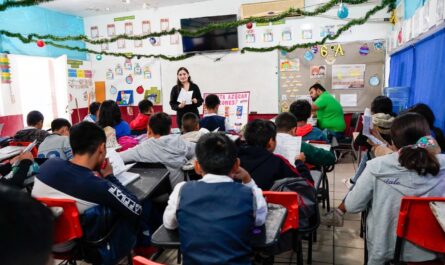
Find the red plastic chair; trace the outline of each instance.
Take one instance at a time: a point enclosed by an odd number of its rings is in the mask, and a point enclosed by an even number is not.
[[[445,233],[431,211],[429,203],[435,201],[445,202],[445,197],[426,197],[422,198],[416,197],[403,197],[401,203],[397,228],[397,238],[394,259],[395,264],[400,264],[400,260],[403,240],[407,240],[418,246],[433,252],[441,253],[445,253]]]
[[[299,195],[295,192],[287,192],[267,191],[263,191],[263,195],[267,203],[272,203],[281,205],[287,209],[287,215],[284,223],[281,230],[281,234],[282,234],[292,229],[292,246],[293,250],[297,253],[297,264],[302,265],[303,263],[302,245],[301,238],[298,234],[299,222],[299,204],[298,206]]]
[[[163,265],[165,264],[157,263],[155,262],[147,259],[141,256],[136,256],[134,257],[133,258],[133,265]]]
[[[33,142],[22,142],[12,141],[8,143],[10,144],[8,145],[13,146],[22,146],[26,147]],[[33,156],[33,157],[37,157],[38,153],[38,149],[37,146],[34,146],[32,150],[31,151],[31,152]]]

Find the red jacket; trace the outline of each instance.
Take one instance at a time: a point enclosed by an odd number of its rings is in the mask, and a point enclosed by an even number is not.
[[[131,130],[146,130],[150,116],[145,114],[139,113],[137,117],[133,120],[130,122],[130,126]]]

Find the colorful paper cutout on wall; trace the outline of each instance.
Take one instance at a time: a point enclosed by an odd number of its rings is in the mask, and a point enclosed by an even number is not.
[[[134,69],[134,74],[137,75],[142,75],[142,69],[140,65],[138,64],[140,63],[136,63]]]
[[[280,60],[280,71],[286,72],[284,71],[300,71],[300,61],[299,59],[295,59],[293,60]]]
[[[125,34],[128,35],[133,35],[133,23],[131,22],[126,22],[125,25]]]
[[[10,84],[11,82],[10,66],[9,61],[7,54],[1,54],[0,56],[1,82],[1,83],[6,84]]]
[[[304,55],[304,58],[308,61],[312,61],[314,57],[314,54],[310,51],[306,51]]]
[[[115,94],[117,93],[117,88],[115,86],[111,85],[110,89],[110,93],[114,95]]]
[[[327,69],[326,65],[314,65],[310,67],[310,77],[311,79],[326,78],[326,73]]]
[[[108,37],[112,37],[116,35],[115,26],[115,24],[108,24],[107,27],[107,33]]]
[[[146,20],[142,21],[142,32],[144,35],[147,34],[151,33],[151,25],[149,20]]]
[[[292,39],[292,33],[290,29],[285,29],[282,33],[282,40],[285,41],[291,41]]]
[[[311,29],[306,29],[308,30],[302,30],[302,39],[312,39],[313,35],[313,34]]]
[[[126,78],[125,80],[127,84],[132,84],[133,82],[133,78],[131,74],[129,74]]]
[[[133,91],[131,90],[120,90],[117,94],[116,103],[120,106],[128,106],[132,104],[133,104],[134,99],[133,98]]]
[[[169,29],[169,20],[168,18],[164,18],[160,20],[161,30],[162,31],[168,31]]]
[[[131,59],[125,59],[124,66],[125,70],[130,70],[128,71],[132,70],[132,64]]]
[[[112,80],[114,79],[114,75],[112,70],[110,69],[108,69],[106,73],[106,79],[108,80]]]
[[[118,39],[117,41],[117,45],[118,49],[125,49],[125,39]]]
[[[145,90],[144,97],[144,99],[148,99],[149,100],[154,104],[160,104],[161,102],[161,91],[156,87],[151,87],[150,90]]]
[[[365,74],[366,66],[365,64],[348,64],[342,65],[332,65],[332,89],[351,89],[364,88],[364,78]]]
[[[115,74],[118,75],[123,75],[123,70],[120,64],[117,64],[115,68]]]
[[[99,31],[97,26],[93,26],[90,28],[91,34],[91,38],[98,38],[99,36]]]

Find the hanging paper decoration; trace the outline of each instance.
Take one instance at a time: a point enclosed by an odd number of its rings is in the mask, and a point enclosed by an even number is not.
[[[127,70],[132,70],[132,64],[131,59],[126,59],[124,64],[124,68]]]
[[[326,57],[328,54],[328,50],[326,45],[322,45],[320,50],[320,54],[322,57]]]
[[[7,54],[1,54],[0,56],[1,82],[1,83],[6,84],[10,84],[11,82],[10,67],[9,63],[9,59],[7,56]]]
[[[139,94],[143,94],[144,93],[144,89],[143,86],[139,86],[136,88],[136,92]]]
[[[364,44],[360,47],[359,52],[360,55],[365,56],[369,54],[369,48],[367,44],[366,43]]]
[[[110,89],[110,93],[114,95],[115,94],[117,93],[117,88],[115,86],[111,85]]]
[[[43,40],[39,40],[36,42],[37,46],[41,48],[45,46],[45,42]]]
[[[282,50],[280,51],[282,56],[285,56],[289,53],[285,50]]]
[[[325,61],[328,65],[330,65],[334,64],[336,60],[335,56],[334,56],[330,54],[326,56]]]
[[[377,50],[383,50],[384,46],[383,41],[379,40],[375,40],[377,41],[374,41],[374,49]]]
[[[253,25],[253,23],[252,22],[248,22],[246,25],[247,30],[248,29],[252,29]]]
[[[304,55],[304,58],[308,61],[312,61],[314,57],[314,54],[310,51],[306,51]]]
[[[344,52],[342,47],[341,44],[337,44],[337,47],[335,49],[335,57],[337,57],[339,55],[344,56]]]
[[[152,45],[155,45],[156,43],[156,38],[152,37],[149,39],[149,40]]]
[[[250,29],[251,30],[247,30],[246,35],[246,43],[255,43],[255,39],[256,39],[254,30]]]
[[[96,59],[97,61],[101,61],[102,60],[102,56],[103,55],[100,54],[96,55]]]
[[[160,104],[161,102],[161,91],[156,87],[152,87],[148,90],[145,90],[144,97],[144,99],[148,99],[149,100],[154,104]]]
[[[116,69],[115,67],[115,71],[116,75],[123,75],[123,70],[120,64],[117,64]]]
[[[349,13],[349,11],[346,5],[342,3],[339,6],[339,8],[337,12],[337,14],[340,19],[344,19],[348,17]]]
[[[131,74],[129,74],[126,78],[125,80],[127,84],[132,84],[133,82],[133,78]]]
[[[131,90],[121,90],[123,91],[119,91],[117,95],[116,102],[119,106],[127,106],[133,104],[133,91]]]
[[[107,73],[106,71],[106,79],[109,80],[113,80],[114,78],[113,71],[111,69],[108,69]]]
[[[144,79],[151,79],[152,75],[151,74],[150,68],[147,66],[144,68]]]
[[[142,73],[142,69],[139,64],[140,63],[136,63],[134,69],[134,74],[137,75],[141,75]]]
[[[318,46],[315,46],[311,47],[311,49],[312,53],[317,54],[318,50]]]
[[[292,39],[292,33],[290,29],[285,29],[282,33],[282,40],[285,41],[291,41]]]

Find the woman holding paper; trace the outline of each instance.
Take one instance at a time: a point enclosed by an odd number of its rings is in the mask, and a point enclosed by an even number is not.
[[[189,72],[185,67],[180,67],[177,72],[177,83],[172,89],[170,97],[170,105],[173,110],[177,111],[177,123],[179,128],[181,129],[182,123],[182,116],[186,113],[190,112],[194,113],[199,116],[198,107],[202,105],[203,101],[199,88],[196,84],[192,82],[190,77]]]

